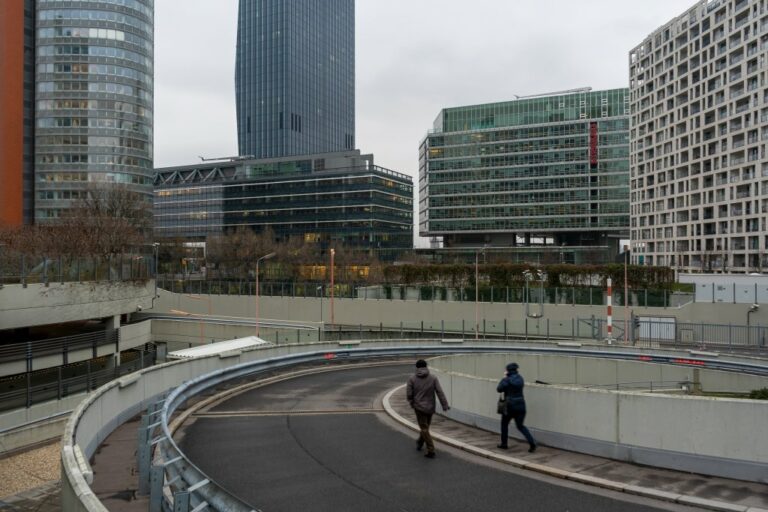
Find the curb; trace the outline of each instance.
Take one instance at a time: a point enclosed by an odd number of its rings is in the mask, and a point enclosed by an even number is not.
[[[679,494],[646,487],[642,487],[568,471],[514,457],[510,457],[471,445],[437,433],[432,433],[433,438],[445,444],[469,453],[512,466],[563,479],[634,495],[691,506],[696,506],[710,510],[726,512],[768,512],[766,509],[738,505],[686,495]],[[403,389],[406,385],[401,385],[389,391],[382,400],[385,411],[393,419],[402,425],[417,432],[419,431],[418,425],[398,414],[390,404],[390,400],[393,394]]]

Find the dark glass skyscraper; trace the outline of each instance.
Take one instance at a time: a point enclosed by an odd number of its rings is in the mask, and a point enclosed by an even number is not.
[[[239,8],[236,73],[236,92],[239,154],[267,158],[347,150],[355,148],[355,67],[354,0],[240,0]]]

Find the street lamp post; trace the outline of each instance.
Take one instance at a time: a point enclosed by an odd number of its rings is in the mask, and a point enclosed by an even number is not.
[[[267,260],[273,258],[276,254],[274,251],[257,259],[256,264],[256,293],[255,297],[256,301],[256,337],[259,338],[260,332],[260,322],[259,318],[260,312],[260,298],[259,267],[261,260]]]
[[[482,252],[485,254],[485,250],[487,246],[484,245],[482,250],[476,250],[475,253],[475,320],[475,340],[479,340],[479,253]]]
[[[154,255],[154,271],[155,289],[154,298],[158,298],[158,282],[157,284],[158,276],[158,266],[159,242],[153,243]]]
[[[628,283],[628,263],[629,247],[625,245],[624,248],[624,312],[624,340],[625,344],[628,344],[628,298],[629,294]]]
[[[476,293],[475,302],[475,340],[479,340],[479,267],[478,263],[479,259],[479,253],[477,250],[475,253],[475,289]]]
[[[335,286],[334,282],[335,262],[335,249],[331,248],[330,253],[331,258],[330,263],[330,318],[331,330],[335,324],[334,311],[334,300]]]

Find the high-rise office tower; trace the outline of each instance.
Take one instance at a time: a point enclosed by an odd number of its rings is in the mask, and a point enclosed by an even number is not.
[[[354,0],[240,0],[237,39],[236,94],[239,154],[267,158],[348,150],[355,148],[355,45]]]
[[[85,195],[90,187],[113,184],[122,185],[142,194],[151,202],[153,169],[153,74],[154,0],[113,0],[97,2],[82,0],[7,0],[0,15],[0,47],[3,76],[0,116],[0,154],[3,183],[12,183],[11,187],[2,187],[2,222],[8,224],[46,222],[55,219]]]
[[[768,57],[768,17],[765,0],[701,0],[684,13],[654,31],[630,53],[631,133],[631,240],[633,261],[639,264],[672,266],[681,270],[712,272],[716,271],[759,272],[768,267],[768,194],[768,157],[766,153],[768,134],[768,89],[765,82]]]

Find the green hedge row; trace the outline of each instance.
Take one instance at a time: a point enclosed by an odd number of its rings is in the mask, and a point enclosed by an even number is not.
[[[481,283],[496,287],[508,287],[523,286],[525,282],[524,271],[535,273],[540,270],[545,274],[545,287],[556,287],[605,286],[608,278],[612,278],[614,287],[619,288],[623,287],[625,267],[621,264],[597,265],[571,265],[561,264],[536,267],[523,264],[479,264],[478,270]],[[385,266],[383,270],[385,282],[389,284],[460,286],[473,286],[475,278],[475,266],[471,264],[406,264]],[[671,268],[628,265],[627,270],[627,281],[631,289],[671,289],[674,283],[674,272]]]

